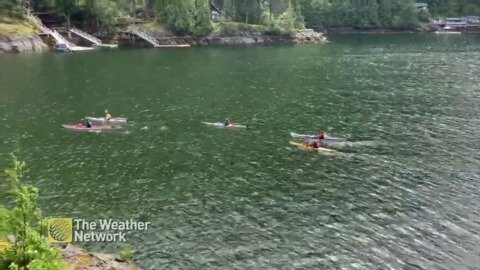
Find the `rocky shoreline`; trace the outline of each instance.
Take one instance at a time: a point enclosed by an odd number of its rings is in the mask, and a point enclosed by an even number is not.
[[[66,262],[67,269],[84,270],[103,270],[107,269],[112,270],[139,270],[140,268],[131,261],[127,261],[120,256],[116,254],[94,253],[72,244],[64,243],[53,244],[53,246],[60,251],[61,258]],[[6,236],[7,246],[12,245],[16,243],[16,238],[12,235]]]
[[[85,250],[77,246],[70,244],[66,244],[60,245],[60,244],[55,246],[61,251],[62,257],[72,269],[79,270],[102,270],[106,269],[119,270],[139,270],[140,268],[132,263],[124,260],[119,256],[114,254],[92,253]]]
[[[41,52],[49,50],[49,48],[43,41],[39,36],[32,36],[30,37],[4,37],[0,38],[0,53],[4,52],[5,53],[12,53],[33,52]]]
[[[324,44],[328,42],[326,38],[322,33],[316,32],[311,29],[306,29],[297,31],[291,34],[271,34],[260,32],[237,31],[228,35],[212,34],[204,37],[190,36],[179,36],[167,31],[155,32],[150,32],[151,35],[156,38],[161,45],[182,45],[187,44],[191,46],[217,46],[240,45],[271,45],[280,44],[278,45],[311,43]],[[37,35],[32,37],[22,37],[0,38],[0,53],[40,52],[49,50],[49,46],[44,42],[51,43],[47,40],[43,40]],[[109,41],[122,47],[150,47],[151,45],[144,41],[138,38],[134,39],[127,35],[123,34],[99,37]],[[83,44],[86,42],[78,38],[71,40],[77,44]]]
[[[292,34],[271,34],[260,32],[256,32],[238,31],[228,35],[212,34],[204,37],[186,36],[177,36],[167,31],[149,32],[149,34],[157,39],[161,45],[178,45],[187,44],[191,46],[218,46],[241,45],[256,45],[295,44],[311,43],[324,44],[328,42],[326,38],[322,33],[316,32],[311,29],[307,29],[297,31]],[[147,47],[150,45],[141,40],[135,39],[122,35],[119,39],[119,45],[126,47]]]

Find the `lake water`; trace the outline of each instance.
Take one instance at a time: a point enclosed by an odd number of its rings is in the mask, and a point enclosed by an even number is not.
[[[0,55],[0,167],[8,167],[11,161],[9,153],[18,146],[20,158],[27,162],[24,180],[40,188],[40,204],[44,215],[81,218],[91,221],[101,218],[144,220],[152,223],[150,231],[128,233],[127,242],[137,250],[135,260],[144,269],[233,269],[480,269],[480,37],[475,35],[441,36],[419,35],[350,35],[331,37],[331,44],[271,47],[235,47],[217,48],[118,50],[70,54]],[[321,130],[337,135],[349,136],[352,142],[334,146],[341,152],[334,156],[300,150],[289,145],[289,132],[309,133]],[[79,122],[84,116],[101,116],[106,108],[115,116],[127,116],[132,123],[125,132],[105,133],[77,133],[64,130],[62,124]],[[202,121],[221,121],[226,117],[251,126],[244,130],[227,130],[208,127]],[[85,243],[85,247],[96,251],[117,252],[124,243]],[[8,182],[1,181],[0,201],[6,202]]]

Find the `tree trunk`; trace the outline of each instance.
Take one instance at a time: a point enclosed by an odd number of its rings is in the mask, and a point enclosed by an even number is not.
[[[68,37],[71,39],[72,38],[71,33],[69,30],[71,28],[70,19],[70,12],[68,12],[67,15],[67,29]]]
[[[269,0],[269,11],[270,21],[272,21],[272,15],[273,11],[272,0]]]
[[[136,0],[133,0],[133,11],[134,23],[135,25],[137,20],[136,11]]]

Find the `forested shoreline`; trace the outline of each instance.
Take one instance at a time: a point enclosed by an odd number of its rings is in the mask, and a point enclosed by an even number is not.
[[[42,51],[53,46],[50,41],[41,40],[38,34],[43,26],[36,23],[36,19],[32,20],[31,14],[38,16],[48,28],[55,29],[64,34],[74,27],[121,46],[149,46],[125,38],[122,33],[134,26],[152,35],[152,39],[162,40],[164,46],[199,46],[220,45],[322,43],[328,42],[321,32],[360,32],[382,33],[396,31],[430,31],[429,21],[434,17],[480,15],[480,0],[427,0],[423,3],[412,0],[1,0],[0,5],[0,52]],[[303,31],[311,29],[316,31]]]
[[[154,22],[181,35],[192,35],[201,36],[206,35],[215,30],[216,22],[228,22],[241,23],[247,25],[258,25],[265,26],[270,32],[290,32],[296,29],[304,29],[304,22],[301,12],[301,5],[299,0],[244,1],[234,0],[217,1],[201,0],[122,0],[118,1],[106,0],[6,0],[1,8],[3,15],[7,14],[12,17],[20,17],[30,12],[36,13],[49,12],[56,20],[61,21],[68,27],[74,22],[81,25],[75,26],[95,31],[107,31],[112,32],[128,25],[139,22]]]
[[[306,27],[320,29],[332,27],[351,27],[364,29],[387,28],[401,30],[414,29],[422,22],[427,22],[431,16],[447,16],[480,15],[480,0],[426,0],[429,9],[418,9],[415,5],[416,1],[412,0],[117,0],[3,0],[0,8],[2,16],[21,16],[29,12],[51,12],[57,19],[68,27],[71,21],[75,21],[78,27],[94,31],[115,31],[124,26],[136,22],[140,19],[155,22],[181,35],[206,35],[215,30],[216,22],[221,21],[234,22],[249,25],[262,25],[272,32],[289,32]]]
[[[430,17],[451,17],[455,16],[480,15],[480,0],[426,0],[422,2],[411,0],[308,0],[302,1],[302,15],[304,16],[307,27],[323,28],[336,27],[350,27],[364,29],[384,28],[388,29],[405,30],[417,28],[421,23],[428,23]],[[419,3],[427,4],[429,8],[419,8],[415,5]]]

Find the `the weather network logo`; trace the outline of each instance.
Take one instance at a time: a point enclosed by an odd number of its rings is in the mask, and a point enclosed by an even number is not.
[[[152,222],[136,221],[132,219],[120,221],[116,221],[112,219],[99,219],[95,221],[88,221],[83,219],[63,218],[49,218],[47,224],[49,242],[56,243],[89,242],[126,242],[127,237],[129,232],[136,231],[147,231]]]
[[[66,243],[71,243],[73,239],[73,218],[50,218],[47,223],[48,233],[48,240],[53,243],[59,243],[57,242]]]

